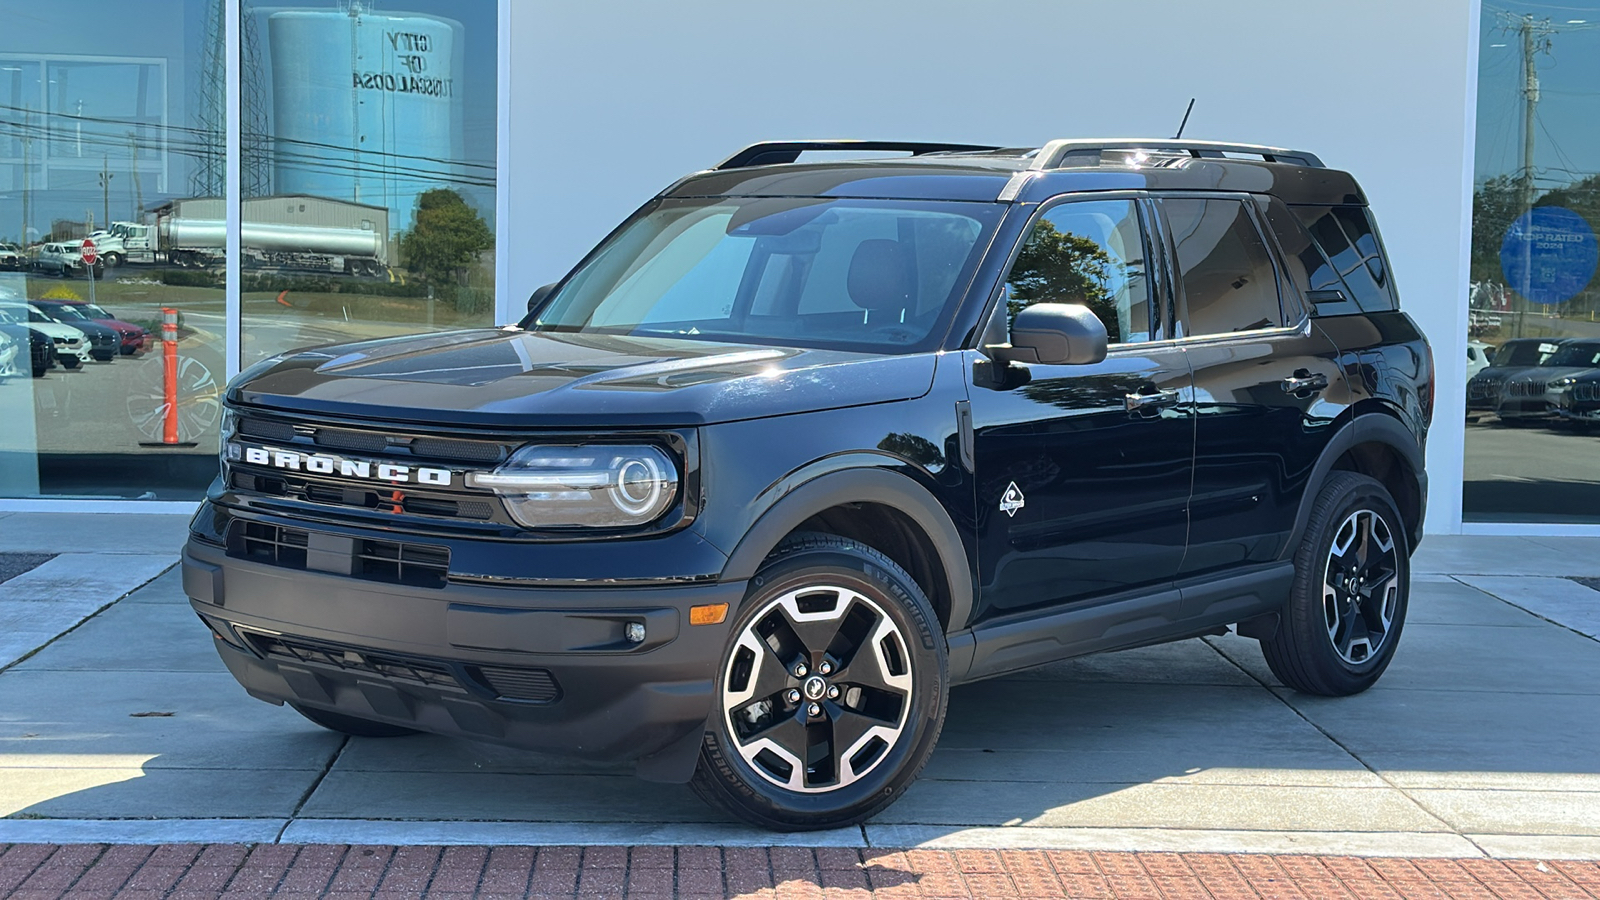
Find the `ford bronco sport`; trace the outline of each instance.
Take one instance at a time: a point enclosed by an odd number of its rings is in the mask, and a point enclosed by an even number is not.
[[[888,142],[764,142],[668,187],[622,224],[560,282],[536,292],[520,324],[300,350],[248,368],[227,389],[221,476],[192,521],[183,583],[229,669],[251,694],[351,736],[434,732],[601,759],[636,760],[640,777],[686,783],[726,813],[775,829],[830,828],[864,820],[899,797],[927,761],[942,727],[949,687],[1079,655],[1226,632],[1257,638],[1275,676],[1297,690],[1334,697],[1366,690],[1390,664],[1406,617],[1410,563],[1425,517],[1424,441],[1434,404],[1432,353],[1398,300],[1378,233],[1357,182],[1301,150],[1169,140],[1063,141],[1022,149]],[[909,151],[907,158],[839,159],[840,151]]]

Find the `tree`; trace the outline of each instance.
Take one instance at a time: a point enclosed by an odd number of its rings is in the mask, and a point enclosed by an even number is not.
[[[1073,303],[1085,305],[1106,325],[1109,335],[1120,335],[1118,311],[1109,287],[1120,266],[1095,240],[1058,230],[1048,220],[1040,220],[1019,253],[1008,282],[1011,288],[1008,306],[1012,319],[1022,309],[1034,303]]]
[[[400,249],[407,268],[423,275],[445,299],[454,299],[465,282],[466,273],[476,262],[479,254],[493,247],[494,237],[487,223],[456,190],[441,188],[426,191],[418,196],[415,222],[411,230],[400,235]]]

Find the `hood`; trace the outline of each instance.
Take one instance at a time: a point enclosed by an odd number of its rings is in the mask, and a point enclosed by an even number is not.
[[[1481,370],[1471,378],[1468,382],[1491,383],[1502,383],[1521,376],[1552,371],[1546,367],[1530,366],[1496,366],[1492,365]]]
[[[475,427],[648,427],[687,426],[912,399],[929,391],[936,363],[934,354],[894,355],[615,335],[536,333],[513,329],[482,329],[386,339],[305,350],[263,362],[241,374],[229,387],[230,402],[283,410],[394,422]]]
[[[27,323],[29,327],[52,338],[64,338],[70,341],[82,340],[86,337],[83,331],[75,327],[53,322],[35,322],[31,321]]]
[[[140,326],[120,320],[114,319],[93,319],[95,323],[112,329],[122,335],[133,334],[142,334],[146,330]]]

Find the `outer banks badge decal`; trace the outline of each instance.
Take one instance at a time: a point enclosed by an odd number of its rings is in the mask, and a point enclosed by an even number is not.
[[[1000,501],[999,508],[1010,517],[1014,517],[1017,511],[1025,507],[1025,497],[1015,482],[1013,480],[1008,486]]]

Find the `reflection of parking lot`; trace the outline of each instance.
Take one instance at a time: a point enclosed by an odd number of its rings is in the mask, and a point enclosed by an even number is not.
[[[1499,424],[1490,414],[1466,425],[1464,505],[1467,521],[1531,521],[1600,522],[1600,432],[1584,434],[1555,423],[1511,427]]]
[[[153,488],[160,499],[196,499],[215,472],[218,419],[225,375],[225,329],[223,315],[205,312],[184,312],[185,330],[178,346],[180,447],[160,445],[165,408],[160,343],[141,357],[120,357],[109,363],[89,362],[74,371],[57,366],[41,379],[10,379],[6,391],[31,391],[37,429],[27,451],[37,449],[44,494],[90,494],[98,496],[142,496]],[[300,346],[359,340],[415,332],[417,324],[344,321],[287,310],[281,315],[244,317],[244,364]]]

